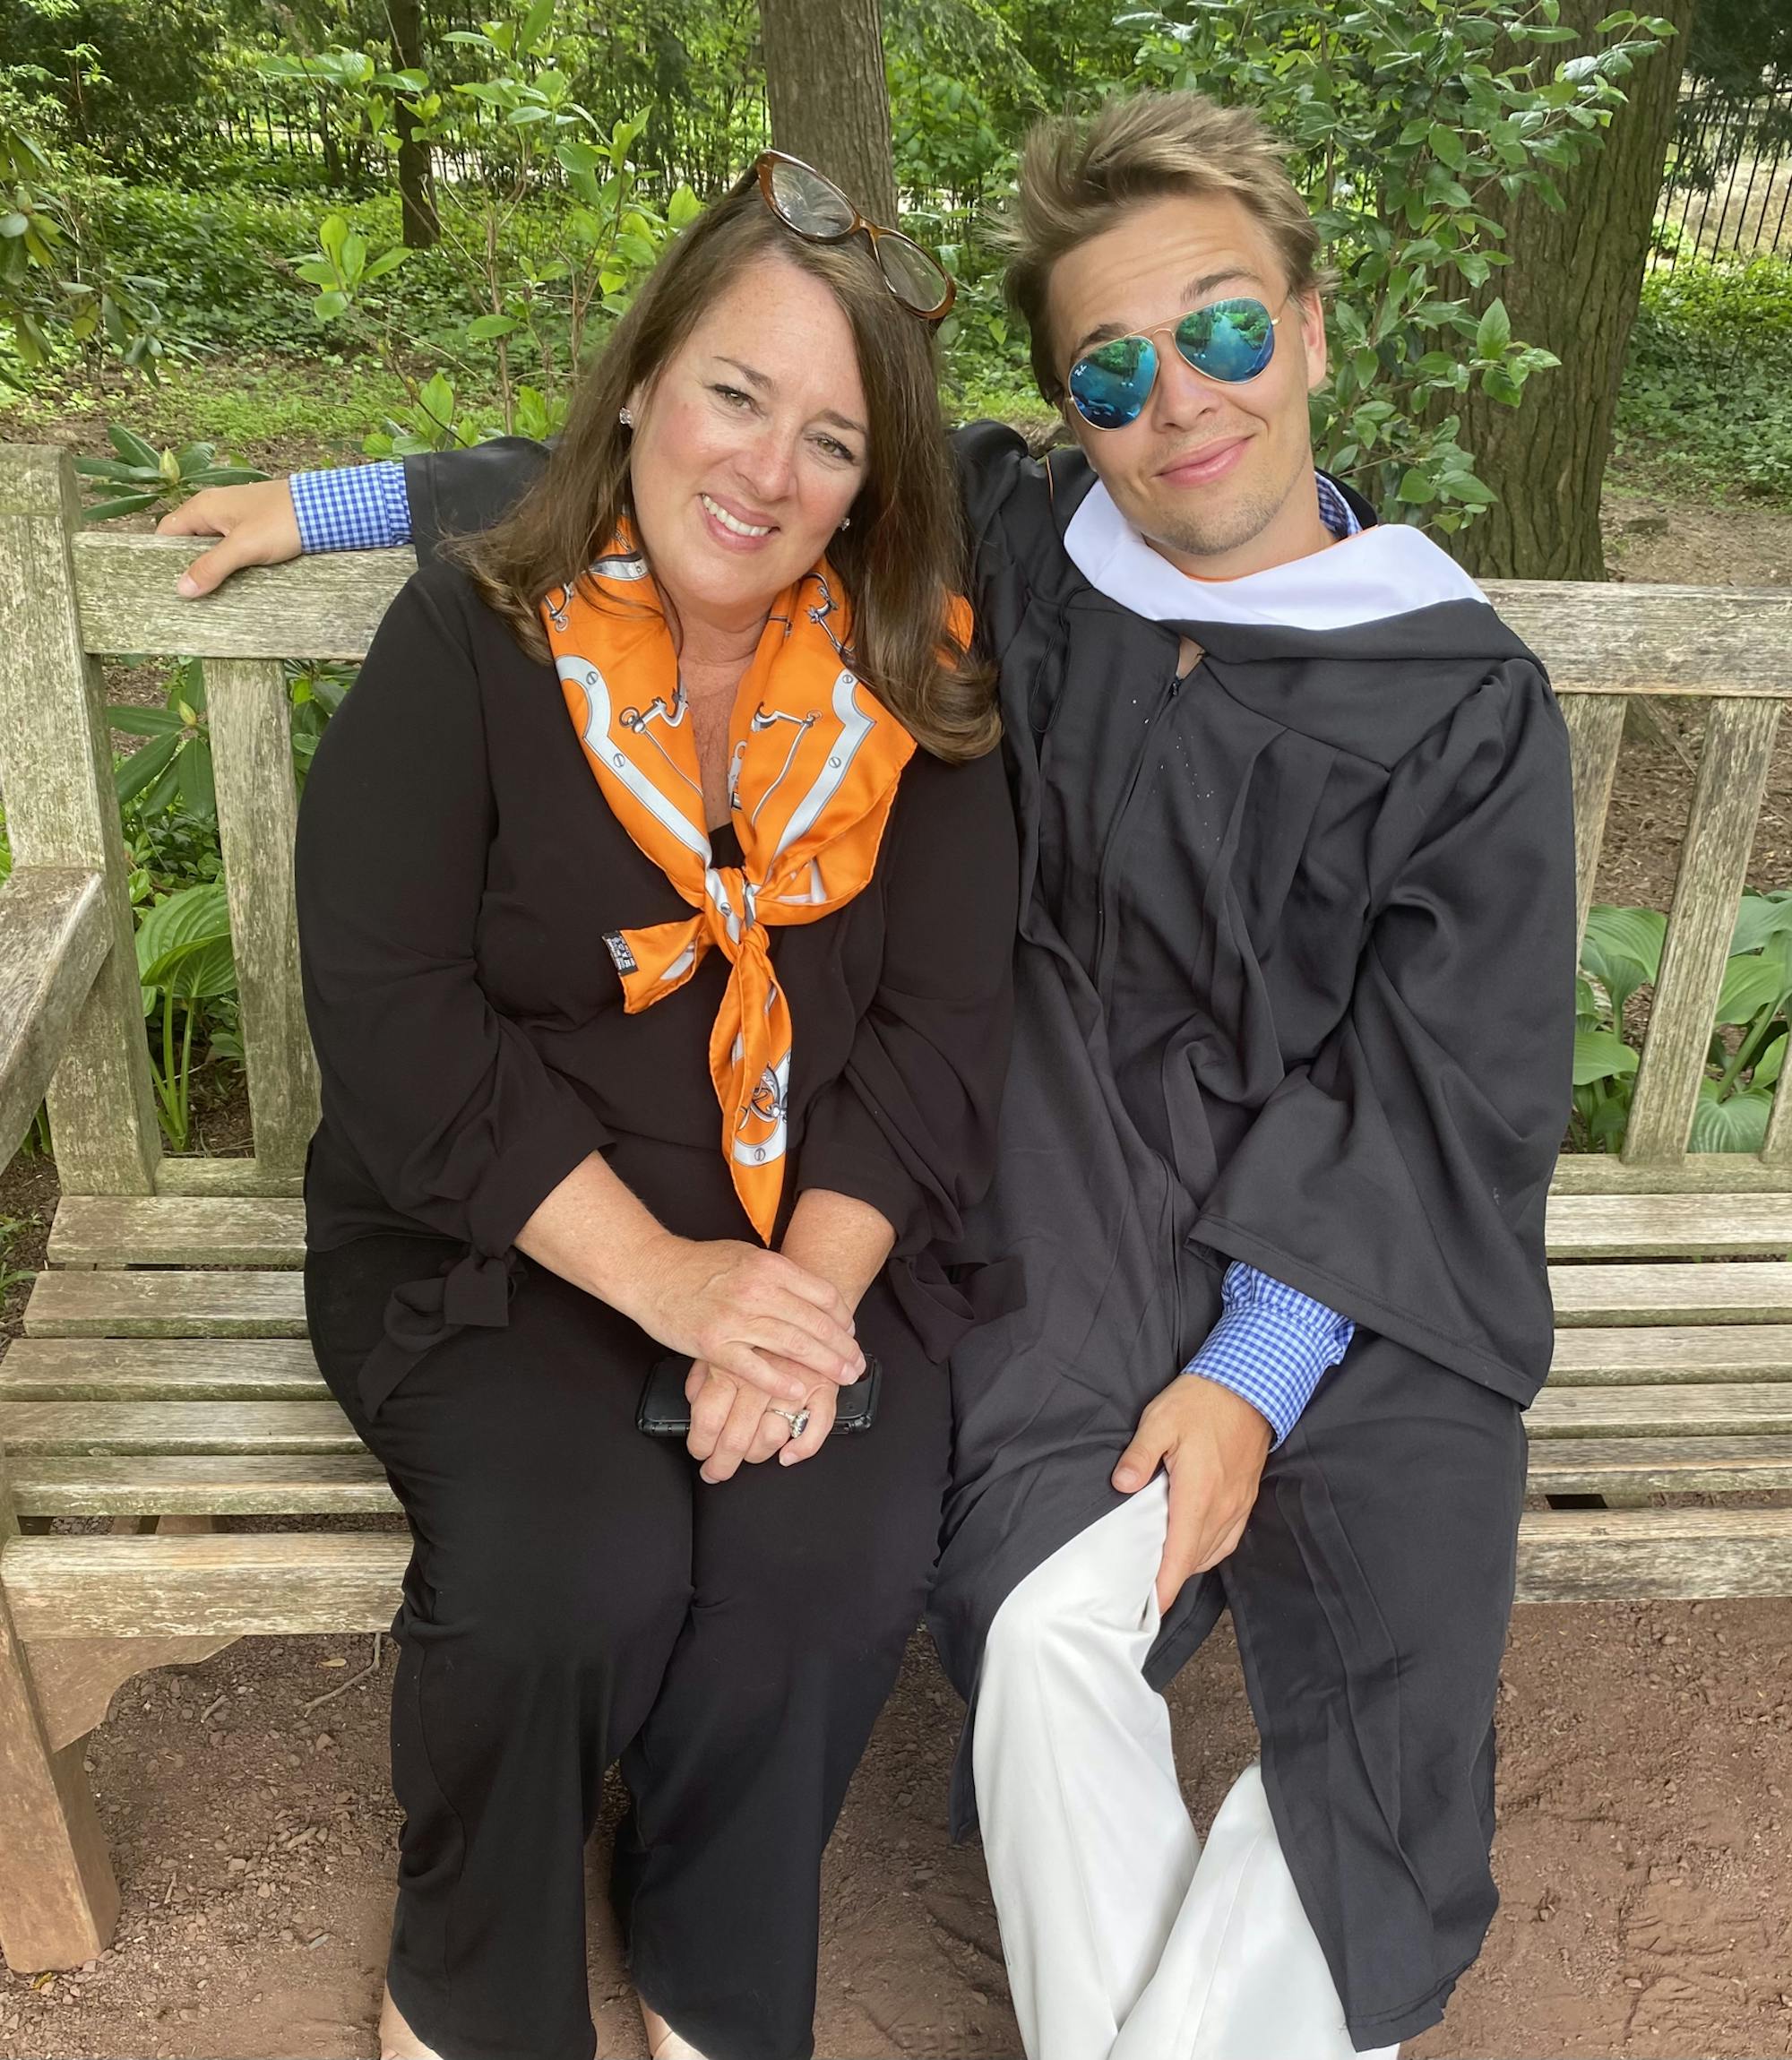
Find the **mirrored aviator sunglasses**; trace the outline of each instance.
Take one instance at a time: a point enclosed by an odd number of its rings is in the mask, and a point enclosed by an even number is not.
[[[1240,384],[1257,377],[1271,362],[1279,318],[1256,298],[1242,297],[1218,301],[1183,316],[1171,329],[1176,349],[1186,364],[1203,375],[1226,384]],[[1159,350],[1150,335],[1134,333],[1100,345],[1073,363],[1065,380],[1070,398],[1083,419],[1098,429],[1122,429],[1140,418],[1158,378]]]
[[[769,150],[761,155],[748,178],[756,177],[762,195],[780,220],[806,240],[820,243],[839,243],[860,229],[866,233],[885,283],[897,299],[915,315],[928,321],[940,321],[952,307],[956,286],[939,261],[905,235],[874,223],[860,214],[839,186],[809,164],[781,152]]]

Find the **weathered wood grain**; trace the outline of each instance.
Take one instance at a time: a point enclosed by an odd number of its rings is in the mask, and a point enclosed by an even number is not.
[[[268,1402],[121,1402],[7,1401],[0,1405],[0,1433],[16,1473],[32,1457],[179,1453],[359,1453],[364,1447],[334,1400]]]
[[[1586,694],[1571,698],[1563,706],[1571,742],[1577,879],[1577,940],[1584,936],[1589,909],[1592,903],[1611,793],[1624,729],[1626,699],[1617,694]]]
[[[1705,589],[1682,585],[1552,582],[1487,582],[1484,589],[1504,619],[1542,657],[1558,694],[1583,692],[1719,696],[1785,695],[1792,692],[1792,589]]]
[[[1547,1384],[1527,1413],[1526,1424],[1532,1441],[1580,1437],[1759,1435],[1792,1436],[1792,1381],[1680,1383],[1659,1387],[1606,1385],[1557,1388]]]
[[[280,567],[246,569],[203,601],[182,601],[174,592],[175,579],[205,545],[199,540],[96,532],[75,539],[75,576],[87,650],[99,654],[142,650],[255,659],[296,656],[353,659],[363,655],[383,613],[416,565],[411,549],[323,555]],[[1792,597],[1784,590],[1706,589],[1664,585],[1497,582],[1486,590],[1507,620],[1543,658],[1558,692],[1766,695],[1792,694]]]
[[[328,1393],[307,1340],[301,1339],[114,1339],[27,1337],[14,1340],[0,1358],[0,1403],[22,1400],[166,1401],[297,1401],[323,1399]]]
[[[220,659],[206,667],[208,718],[212,737],[220,847],[237,975],[242,1031],[257,1168],[269,1176],[300,1174],[319,1111],[318,1076],[303,1008],[294,891],[294,849],[297,813],[288,695],[280,663]]]
[[[1792,1510],[1651,1510],[1527,1513],[1521,1524],[1518,1597],[1520,1603],[1763,1596],[1782,1597],[1792,1592]]]
[[[1656,1323],[1792,1323],[1792,1263],[1778,1261],[1618,1264],[1596,1263],[1552,1265],[1549,1275],[1558,1327]]]
[[[302,1276],[271,1271],[204,1272],[47,1271],[39,1275],[24,1310],[24,1328],[29,1336],[303,1336],[306,1329]]]
[[[409,1550],[409,1539],[397,1533],[226,1533],[202,1537],[70,1537],[15,1539],[0,1550],[0,1578],[22,1636],[32,1643],[99,1635],[239,1635],[389,1629]]]
[[[1546,1237],[1550,1257],[1560,1259],[1620,1257],[1792,1256],[1792,1192],[1785,1194],[1552,1195],[1548,1208]]]
[[[89,652],[109,654],[135,651],[193,653],[206,658],[263,660],[291,657],[354,659],[364,656],[386,607],[417,566],[412,549],[317,555],[282,566],[241,570],[211,596],[185,601],[174,591],[177,577],[208,545],[203,539],[168,539],[96,530],[75,538],[73,558],[83,636]]]
[[[1527,1487],[1531,1494],[1619,1494],[1645,1495],[1666,1493],[1730,1494],[1792,1488],[1792,1436],[1673,1435],[1665,1437],[1545,1439],[1531,1446]]]
[[[0,1550],[0,1573],[21,1635],[31,1642],[106,1635],[279,1634],[384,1629],[390,1623],[409,1546],[403,1536],[254,1533],[193,1538],[18,1538]],[[1528,1513],[1521,1526],[1520,1599],[1524,1601],[1783,1594],[1792,1590],[1792,1510],[1651,1511]]]
[[[47,1737],[54,1751],[82,1739],[104,1720],[116,1689],[137,1674],[160,1666],[196,1664],[235,1642],[228,1636],[157,1639],[139,1637],[69,1641],[26,1648],[26,1654]]]
[[[1689,1153],[1681,1159],[1659,1164],[1628,1166],[1616,1157],[1602,1153],[1566,1154],[1558,1160],[1552,1184],[1552,1194],[1779,1194],[1792,1191],[1792,1175],[1783,1168],[1766,1166],[1755,1156],[1744,1153]]]
[[[9,691],[0,692],[0,779],[13,865],[98,874],[104,883],[106,956],[67,1036],[47,1097],[62,1191],[148,1193],[160,1146],[144,1038],[125,862],[98,668],[83,655],[70,548],[79,505],[72,460],[66,452],[0,444],[0,649],[5,655]]]
[[[16,1627],[0,1556],[0,1823],[5,1833],[0,1854],[0,1951],[16,1973],[77,1964],[106,1950],[119,1908],[119,1894],[83,1767],[81,1744],[54,1745],[35,1690],[22,1633]]]
[[[110,944],[109,917],[103,882],[98,873],[18,866],[0,887],[0,1167],[10,1161],[41,1104]]]
[[[22,1514],[50,1516],[98,1515],[185,1512],[220,1515],[391,1514],[401,1508],[377,1461],[367,1452],[274,1455],[258,1452],[248,1455],[168,1454],[71,1458],[18,1457],[13,1463],[15,1504]]]
[[[1656,987],[1622,1156],[1629,1165],[1658,1164],[1684,1157],[1744,880],[1771,759],[1780,710],[1779,702],[1714,702],[1708,718],[1694,795],[1681,855],[1658,981]]]
[[[1685,1327],[1650,1323],[1615,1329],[1572,1328],[1557,1331],[1549,1388],[1597,1384],[1658,1384],[1703,1382],[1792,1381],[1792,1326],[1745,1323]]]
[[[303,1190],[299,1175],[269,1172],[252,1156],[218,1156],[181,1155],[164,1158],[157,1171],[156,1194],[168,1196],[299,1195]]]
[[[268,1196],[139,1197],[77,1196],[60,1202],[52,1225],[47,1254],[51,1267],[115,1269],[132,1266],[243,1267],[280,1270],[300,1267],[304,1259],[305,1208],[302,1199]]]

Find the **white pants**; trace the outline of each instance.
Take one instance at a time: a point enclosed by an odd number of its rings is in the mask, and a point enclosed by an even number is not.
[[[1159,1625],[1153,1588],[1166,1536],[1168,1486],[1162,1477],[1064,1547],[1019,1584],[995,1615],[983,1661],[973,1741],[973,1771],[986,1857],[1020,2030],[1030,2060],[1355,2060],[1337,1991],[1280,1850],[1257,1764],[1249,1767],[1226,1797],[1203,1851],[1187,1814],[1174,1764],[1167,1708],[1141,1671]],[[1370,2060],[1393,2060],[1399,2047],[1385,2047]]]

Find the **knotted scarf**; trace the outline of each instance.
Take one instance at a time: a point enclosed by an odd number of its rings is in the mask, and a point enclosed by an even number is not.
[[[713,864],[696,746],[673,640],[643,556],[625,529],[581,580],[547,594],[541,608],[566,704],[598,785],[621,824],[695,912],[691,918],[607,935],[630,1014],[646,1010],[685,984],[712,945],[730,961],[731,972],[709,1042],[710,1070],[722,1113],[721,1146],[741,1202],[762,1241],[771,1242],[783,1186],[792,1031],[788,1002],[772,970],[767,927],[814,922],[851,901],[869,882],[900,772],[915,749],[914,738],[855,675],[849,661],[850,608],[825,559],[778,598],[737,694],[729,728],[728,801],[744,861],[738,868]]]

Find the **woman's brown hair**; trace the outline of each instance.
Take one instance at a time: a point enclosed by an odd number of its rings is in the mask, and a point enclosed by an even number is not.
[[[581,380],[544,476],[506,519],[488,530],[454,539],[448,550],[531,656],[549,657],[538,605],[550,590],[573,583],[607,547],[629,505],[630,432],[617,418],[631,394],[646,393],[706,311],[746,266],[770,254],[809,272],[830,288],[850,324],[868,409],[868,464],[848,527],[831,539],[828,556],[852,599],[854,667],[926,750],[951,763],[986,754],[1000,738],[991,668],[957,643],[946,627],[950,598],[964,590],[968,568],[963,513],[940,410],[930,331],[890,292],[862,239],[828,246],[806,243],[781,224],[752,185],[717,201],[671,245]]]

